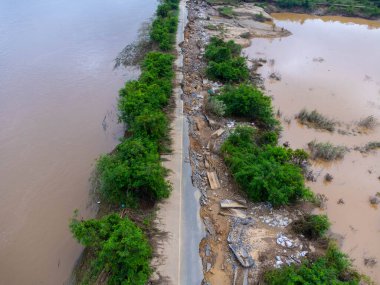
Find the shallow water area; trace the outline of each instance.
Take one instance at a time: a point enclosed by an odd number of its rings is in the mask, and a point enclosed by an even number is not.
[[[292,33],[290,37],[271,39],[253,39],[250,47],[244,51],[251,58],[261,58],[267,60],[258,70],[265,80],[266,93],[273,98],[276,111],[280,111],[283,128],[281,143],[288,141],[292,148],[307,148],[307,144],[313,140],[347,146],[350,150],[343,160],[327,163],[315,162],[313,166],[318,181],[308,183],[314,192],[325,194],[328,198],[326,211],[333,224],[332,231],[343,237],[342,249],[354,259],[354,264],[380,284],[380,210],[370,205],[369,198],[380,191],[380,151],[363,154],[354,150],[354,146],[362,146],[371,141],[380,141],[380,125],[369,131],[357,131],[357,121],[368,116],[372,115],[380,121],[380,70],[378,64],[380,60],[380,22],[352,18],[324,16],[320,17],[300,14],[282,13],[273,15],[277,26],[283,27]],[[304,108],[310,111],[314,110],[340,123],[336,128],[344,131],[344,133],[315,130],[299,124],[294,117]],[[374,267],[364,265],[365,258],[376,258],[378,262]],[[329,173],[335,178],[329,183],[324,182],[325,173]],[[272,73],[279,75],[280,80],[270,79]],[[341,198],[345,204],[337,203]]]
[[[0,284],[62,284],[70,278],[71,271],[82,249],[72,237],[68,225],[75,209],[79,209],[81,214],[86,217],[92,214],[88,207],[90,186],[89,179],[96,159],[100,154],[111,151],[123,134],[123,127],[117,124],[116,103],[118,91],[127,80],[137,76],[136,70],[114,69],[114,60],[122,49],[136,39],[141,25],[153,15],[157,5],[155,0],[140,1],[58,0],[2,0],[0,4],[0,153]]]

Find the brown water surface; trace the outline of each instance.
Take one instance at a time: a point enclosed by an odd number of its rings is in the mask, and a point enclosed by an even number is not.
[[[372,114],[380,121],[380,23],[359,19],[339,17],[319,17],[296,14],[274,14],[276,24],[290,30],[293,35],[285,38],[273,39],[254,39],[251,46],[244,51],[252,58],[264,58],[268,60],[259,70],[264,78],[268,95],[273,96],[275,108],[281,110],[284,129],[281,142],[289,141],[293,148],[307,148],[307,143],[315,139],[323,142],[328,141],[351,148],[365,144],[370,141],[380,141],[380,125],[373,131],[361,134],[355,133],[344,135],[320,131],[301,126],[294,120],[294,116],[303,108],[310,110],[316,109],[321,113],[342,123],[344,129],[350,131],[355,127],[355,121]],[[352,149],[343,160],[332,163],[314,163],[313,168],[319,177],[317,182],[308,184],[314,192],[324,194],[328,197],[327,212],[333,224],[332,231],[344,237],[342,248],[354,259],[354,264],[380,284],[380,263],[371,268],[364,265],[364,258],[374,257],[380,262],[380,210],[370,206],[368,197],[380,191],[380,153],[372,153],[364,155]],[[334,181],[326,185],[323,178],[327,172],[334,176]],[[281,75],[280,82],[268,78],[273,71]],[[344,204],[337,204],[339,199],[343,199]],[[290,124],[284,122],[291,120]]]
[[[93,164],[98,155],[112,150],[122,132],[121,126],[116,124],[115,105],[118,91],[127,79],[136,76],[136,72],[125,70],[113,70],[114,59],[125,45],[133,41],[141,24],[153,15],[157,2],[154,0],[140,1],[134,0],[122,1],[76,0],[1,0],[0,5],[0,284],[63,284],[68,278],[81,249],[72,238],[68,228],[69,219],[76,208],[87,215],[91,214],[86,207],[89,200],[89,179]]]

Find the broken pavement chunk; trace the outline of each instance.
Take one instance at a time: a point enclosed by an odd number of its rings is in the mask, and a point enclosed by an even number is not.
[[[242,208],[246,209],[247,207],[245,201],[236,201],[227,199],[220,201],[221,208]]]
[[[220,187],[220,185],[216,172],[207,172],[207,175],[211,189],[214,190],[219,189]]]
[[[255,263],[253,259],[250,255],[249,252],[245,246],[240,244],[229,244],[229,246],[233,252],[236,257],[243,267],[247,268],[251,267],[255,265]]]
[[[211,137],[215,139],[216,138],[220,137],[225,131],[225,129],[221,128],[216,131],[212,133]]]

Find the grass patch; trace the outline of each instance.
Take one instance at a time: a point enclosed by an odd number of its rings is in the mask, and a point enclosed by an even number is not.
[[[220,81],[226,83],[235,83],[244,81],[248,79],[250,74],[246,62],[245,58],[240,56],[241,50],[242,49],[240,45],[238,45],[232,41],[225,42],[217,37],[213,37],[208,45],[207,45],[205,53],[205,57],[208,63],[206,71],[207,75],[210,79]]]
[[[293,222],[292,227],[292,228],[295,232],[299,234],[303,234],[305,236],[310,239],[317,239],[323,237],[326,233],[331,225],[326,215],[304,215],[300,220]]]
[[[323,142],[316,142],[315,140],[308,143],[308,146],[311,152],[311,158],[314,159],[321,159],[326,161],[330,161],[340,159],[342,159],[344,156],[348,151],[348,149],[344,146],[335,146],[329,142],[321,143]]]
[[[233,8],[232,7],[224,6],[225,7],[220,7],[218,10],[220,14],[228,18],[233,18],[234,14],[233,12]]]
[[[293,265],[279,269],[271,270],[265,273],[264,278],[265,284],[272,285],[282,285],[287,284],[287,285],[310,284],[325,284],[356,285],[360,284],[361,276],[353,269],[350,261],[347,256],[340,251],[336,245],[330,243],[325,255],[314,260],[309,261],[309,260],[304,261],[301,265]]]
[[[310,112],[305,109],[302,109],[296,116],[296,117],[300,123],[313,128],[326,130],[332,132],[336,129],[335,128],[336,122],[326,117],[314,110]]]
[[[257,132],[253,127],[237,127],[225,142],[221,149],[226,163],[229,167],[235,179],[243,191],[245,191],[250,199],[254,201],[267,201],[276,206],[292,203],[299,199],[312,197],[310,190],[304,186],[304,179],[301,168],[297,165],[293,163],[294,155],[294,151],[282,147],[266,144],[259,146],[255,141],[258,137]],[[278,142],[271,142],[274,144]]]

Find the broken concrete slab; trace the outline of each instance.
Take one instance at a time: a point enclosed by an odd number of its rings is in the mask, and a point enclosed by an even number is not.
[[[225,129],[221,128],[212,133],[211,137],[215,139],[216,138],[220,137],[225,131]]]
[[[255,263],[252,257],[250,256],[249,251],[243,244],[229,244],[229,246],[232,251],[236,257],[243,267],[247,268],[251,267],[255,265]]]
[[[219,189],[221,187],[217,176],[216,172],[207,172],[207,175],[211,189],[214,190]]]
[[[236,217],[244,219],[247,217],[246,213],[244,211],[237,209],[222,209],[219,213],[220,215],[227,216]]]
[[[227,199],[220,201],[221,208],[242,208],[246,209],[247,207],[246,202],[244,200],[240,201],[236,201]]]

